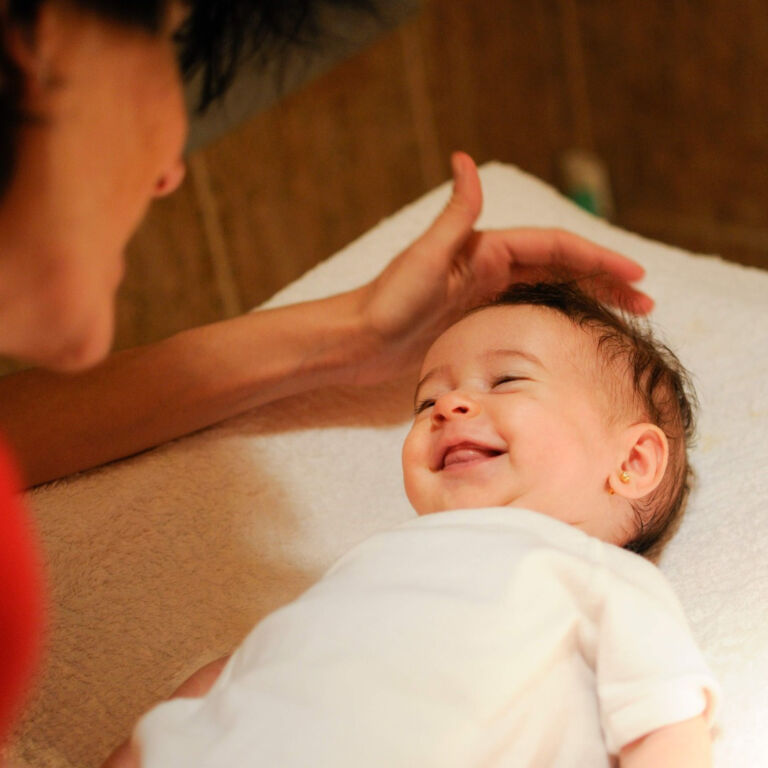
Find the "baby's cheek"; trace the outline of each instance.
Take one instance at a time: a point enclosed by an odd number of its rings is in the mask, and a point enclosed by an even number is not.
[[[430,467],[432,443],[430,437],[428,424],[422,419],[417,418],[405,439],[402,452],[402,463],[404,484],[407,497],[416,512],[421,515],[433,512],[437,510],[435,499],[437,475]]]
[[[427,492],[425,479],[417,467],[408,462],[407,458],[404,455],[403,466],[403,475],[405,491],[408,498],[415,511],[420,514],[424,514]]]
[[[416,474],[417,460],[417,452],[416,439],[413,426],[404,440],[401,456],[403,477],[406,494],[411,502],[415,507],[415,503],[412,494],[415,485],[414,476]]]

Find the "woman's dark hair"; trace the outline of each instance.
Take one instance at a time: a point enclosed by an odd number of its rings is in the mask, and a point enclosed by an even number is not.
[[[687,452],[694,435],[696,398],[689,376],[674,353],[666,346],[654,338],[649,327],[638,319],[616,313],[582,290],[577,280],[559,280],[554,282],[524,283],[514,285],[487,304],[472,311],[494,306],[527,305],[546,307],[563,315],[594,338],[599,356],[607,374],[606,385],[610,392],[631,400],[623,407],[659,427],[666,435],[669,446],[669,459],[663,479],[651,494],[632,503],[638,533],[623,547],[654,559],[678,525],[690,490],[692,474]],[[614,387],[616,376],[624,386]]]
[[[177,34],[181,71],[186,80],[201,72],[201,82],[197,108],[200,113],[227,90],[242,60],[256,54],[275,54],[290,44],[307,45],[322,37],[321,12],[325,6],[342,6],[361,9],[376,15],[376,0],[184,0],[190,14]],[[27,117],[22,110],[23,76],[6,47],[7,30],[13,26],[32,29],[44,0],[8,0],[4,14],[0,10],[0,198],[13,175],[18,128]],[[170,0],[74,0],[74,4],[85,11],[95,13],[109,20],[155,32],[160,31]]]

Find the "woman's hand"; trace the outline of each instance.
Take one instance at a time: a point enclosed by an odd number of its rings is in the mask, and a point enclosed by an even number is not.
[[[482,207],[482,193],[475,163],[465,153],[455,153],[452,158],[454,189],[449,203],[424,234],[391,262],[375,280],[359,289],[358,297],[369,339],[371,354],[357,367],[355,383],[371,383],[391,377],[393,372],[418,362],[435,337],[470,308],[487,300],[515,282],[540,280],[553,275],[585,278],[585,286],[603,300],[641,314],[651,310],[654,301],[628,284],[643,277],[645,272],[640,265],[617,253],[564,230],[529,228],[475,231],[473,227]]]
[[[157,343],[117,353],[96,368],[77,376],[63,376],[34,369],[0,379],[0,425],[16,451],[30,486],[133,454],[272,401],[323,386],[342,384],[372,384],[401,375],[416,366],[435,337],[471,307],[490,298],[510,283],[542,276],[542,269],[563,268],[585,276],[602,270],[606,276],[593,284],[597,292],[642,313],[651,309],[652,301],[628,285],[643,276],[642,268],[616,253],[560,230],[524,229],[474,232],[473,227],[483,202],[476,169],[468,155],[456,154],[453,159],[455,181],[452,199],[425,234],[392,261],[376,279],[360,288],[323,299],[251,313],[186,331]]]

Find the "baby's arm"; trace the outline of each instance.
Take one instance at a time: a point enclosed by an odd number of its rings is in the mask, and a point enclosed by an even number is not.
[[[210,663],[198,670],[189,678],[172,694],[170,698],[195,698],[205,696],[220,675],[229,658],[225,656]],[[103,764],[101,768],[140,768],[139,758],[129,738],[119,746]]]
[[[620,768],[678,768],[682,766],[689,768],[709,768],[712,764],[710,733],[703,713],[694,718],[660,728],[625,746],[621,751],[619,757]]]

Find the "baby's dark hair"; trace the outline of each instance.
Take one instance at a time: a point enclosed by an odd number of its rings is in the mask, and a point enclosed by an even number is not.
[[[647,496],[632,503],[639,532],[623,547],[650,558],[656,557],[679,524],[690,489],[693,475],[687,455],[695,430],[696,397],[688,374],[674,353],[665,345],[654,338],[648,325],[633,317],[615,312],[580,288],[577,280],[558,280],[554,282],[522,283],[513,285],[489,303],[472,311],[494,306],[517,305],[531,305],[549,308],[563,315],[595,338],[597,350],[608,370],[626,371],[634,400],[633,407],[646,420],[658,426],[666,435],[669,445],[669,460],[663,479],[655,490]]]

